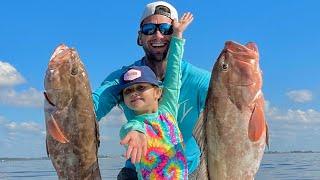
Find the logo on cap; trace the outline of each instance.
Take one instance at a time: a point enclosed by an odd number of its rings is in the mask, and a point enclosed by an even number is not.
[[[170,18],[171,18],[171,16],[170,9],[168,7],[161,5],[159,5],[155,7],[155,11],[154,14],[158,14],[166,16]]]
[[[140,77],[141,77],[141,71],[139,70],[133,69],[131,69],[127,71],[124,75],[124,81],[131,81],[136,79]]]

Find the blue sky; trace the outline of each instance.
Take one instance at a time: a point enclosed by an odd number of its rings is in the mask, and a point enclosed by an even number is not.
[[[143,56],[143,51],[136,43],[139,20],[145,4],[151,2],[146,0],[132,1],[90,1],[44,1],[36,0],[22,1],[13,0],[2,2],[0,8],[0,157],[33,157],[46,156],[45,143],[45,129],[42,96],[44,75],[48,61],[55,47],[62,42],[77,49],[88,71],[91,84],[93,89],[97,88],[103,79],[114,70],[135,61]],[[320,43],[320,14],[318,10],[320,2],[313,0],[300,1],[296,0],[266,1],[240,1],[230,0],[194,1],[170,1],[177,9],[179,13],[190,11],[194,14],[194,21],[185,33],[186,43],[184,59],[197,66],[210,71],[226,40],[232,40],[242,43],[253,41],[257,43],[260,51],[260,60],[264,83],[263,90],[266,101],[266,114],[270,131],[270,150],[279,151],[302,150],[315,150],[320,151],[320,106],[319,102],[320,92],[319,59]],[[118,110],[111,112],[100,124],[101,142],[100,154],[107,154],[118,155],[124,153],[119,143],[118,131],[121,124],[125,121]]]

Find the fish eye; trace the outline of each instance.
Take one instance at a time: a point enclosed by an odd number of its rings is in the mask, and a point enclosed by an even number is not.
[[[225,55],[226,57],[225,53],[222,53],[219,57],[220,65],[220,69],[221,67],[222,71],[227,71],[229,67],[229,65],[227,61],[226,63],[226,59]]]
[[[227,63],[223,62],[221,66],[223,71],[227,71],[229,66]]]
[[[73,67],[71,70],[71,75],[77,75],[78,73],[78,68],[77,67]]]

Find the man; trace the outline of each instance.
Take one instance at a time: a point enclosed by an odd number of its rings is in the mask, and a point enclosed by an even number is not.
[[[93,98],[98,121],[109,112],[114,106],[119,105],[123,108],[126,117],[129,121],[135,115],[124,104],[121,98],[116,92],[116,86],[119,82],[120,76],[131,66],[137,66],[148,65],[153,71],[161,82],[165,77],[166,61],[166,57],[172,33],[170,30],[173,19],[178,19],[178,15],[176,9],[169,3],[161,1],[157,1],[153,3],[147,4],[141,18],[140,27],[138,34],[137,44],[143,47],[145,55],[142,59],[135,62],[131,65],[123,68],[112,73],[108,76],[97,90],[93,94]],[[195,172],[200,162],[200,157],[201,153],[197,144],[191,133],[200,113],[203,109],[209,84],[211,73],[197,68],[185,61],[182,61],[182,84],[179,97],[178,124],[184,138],[188,166],[189,178]],[[132,164],[139,161],[144,148],[146,141],[144,134],[136,131],[131,132],[120,143],[129,145],[130,152],[127,151],[127,158],[131,158],[132,163],[128,160],[125,166],[118,175],[118,179],[137,179],[134,165]],[[132,138],[138,138],[141,143],[133,144],[128,141]]]

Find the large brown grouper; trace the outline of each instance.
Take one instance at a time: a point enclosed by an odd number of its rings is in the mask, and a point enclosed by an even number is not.
[[[55,168],[58,175],[59,179],[78,180],[100,180],[101,178],[97,155],[99,143],[98,125],[95,116],[91,94],[91,90],[85,69],[76,51],[64,45],[60,45],[55,50],[50,60],[46,73],[44,82],[45,88],[45,114],[47,134],[46,139],[47,151]]]
[[[268,144],[268,130],[264,113],[264,98],[261,90],[262,84],[262,77],[259,65],[259,55],[257,47],[254,43],[249,43],[245,46],[239,44],[231,41],[228,41],[213,67],[211,80],[206,101],[206,106],[203,115],[199,120],[193,132],[202,152],[200,167],[198,169],[196,179],[227,180],[252,180],[259,168],[266,144]]]

